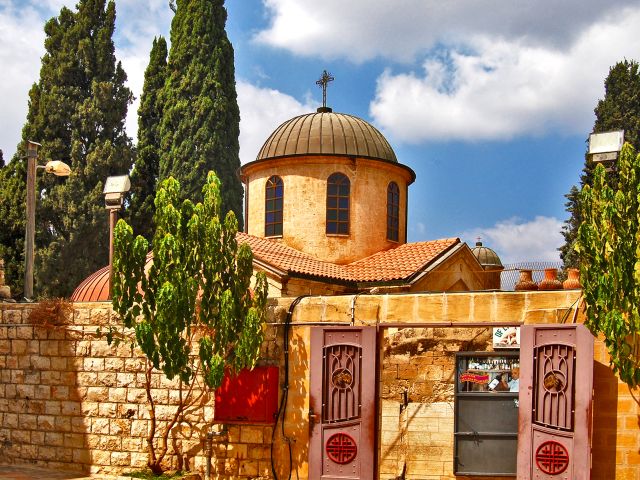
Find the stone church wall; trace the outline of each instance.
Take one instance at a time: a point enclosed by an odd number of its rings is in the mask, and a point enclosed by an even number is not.
[[[284,182],[283,230],[282,242],[295,249],[333,263],[346,264],[406,242],[405,236],[407,195],[410,176],[406,169],[393,162],[385,162],[356,157],[330,156],[312,156],[299,158],[294,161],[289,158],[271,160],[253,165],[244,171],[248,176],[247,203],[248,207],[247,233],[260,237],[264,237],[265,186],[269,177],[277,174]],[[350,207],[350,235],[326,235],[327,178],[337,171],[349,177],[351,186]],[[387,216],[387,187],[392,180],[400,187],[399,220],[399,243],[386,240]]]
[[[370,295],[305,298],[295,309],[289,341],[289,392],[284,427],[279,424],[275,433],[274,457],[279,479],[289,477],[289,446],[291,450],[293,478],[308,478],[310,329],[306,322],[380,326],[379,433],[379,470],[381,479],[404,479],[453,480],[454,360],[457,350],[489,350],[489,327],[477,326],[460,328],[460,322],[513,321],[527,323],[560,323],[580,295],[575,291],[521,293],[501,292],[438,294]],[[34,325],[29,319],[33,305],[0,304],[0,462],[34,463],[59,469],[98,472],[123,472],[146,464],[145,440],[148,424],[143,370],[137,356],[125,345],[114,348],[95,335],[98,326],[116,322],[109,304],[75,304],[71,326]],[[627,388],[609,369],[607,353],[601,340],[596,340],[594,366],[593,478],[640,480],[640,408]],[[272,425],[227,424],[227,437],[213,447],[214,478],[270,478]],[[202,472],[206,461],[203,440],[208,429],[219,430],[224,426],[213,423],[213,400],[205,398],[177,439],[185,453],[182,458],[170,457],[174,469],[181,465]],[[271,299],[261,363],[280,366],[280,385],[284,379],[282,328],[291,299]],[[154,392],[160,400],[159,415],[164,422],[177,395],[176,385],[157,375],[152,381]],[[408,322],[402,329],[389,327],[391,323]]]
[[[144,467],[147,461],[146,438],[149,422],[147,403],[144,361],[125,344],[115,347],[96,334],[96,328],[117,323],[109,304],[75,304],[70,326],[33,324],[29,316],[35,305],[1,304],[0,309],[0,363],[1,371],[0,394],[0,457],[4,463],[32,463],[56,469],[101,473],[120,473]],[[256,478],[271,471],[268,448],[272,432],[272,425],[231,424],[225,426],[227,432],[225,441],[214,445],[213,462],[214,470],[223,474],[220,478]],[[205,395],[191,414],[186,414],[186,421],[176,432],[183,456],[168,455],[170,467],[203,472],[205,467],[204,442],[208,429],[220,430],[222,426],[213,422],[213,397]],[[171,417],[178,394],[177,383],[169,381],[162,375],[154,373],[151,383],[153,397],[157,402],[158,427],[163,427]],[[281,349],[276,343],[276,328],[269,328],[263,348],[262,364],[277,364]]]

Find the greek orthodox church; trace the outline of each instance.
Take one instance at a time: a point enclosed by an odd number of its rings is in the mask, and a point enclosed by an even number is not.
[[[241,167],[241,177],[245,186],[245,232],[238,234],[238,240],[250,244],[254,255],[254,270],[266,272],[269,283],[269,296],[325,295],[371,291],[392,292],[413,291],[459,291],[499,289],[501,264],[495,252],[479,244],[472,250],[457,237],[407,244],[407,219],[409,187],[416,179],[414,171],[399,162],[390,144],[374,126],[358,117],[333,111],[325,105],[315,112],[295,117],[284,122],[268,137],[255,160]],[[105,267],[82,282],[71,296],[73,301],[108,301],[109,267]]]

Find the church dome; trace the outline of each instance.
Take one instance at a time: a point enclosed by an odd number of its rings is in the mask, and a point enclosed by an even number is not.
[[[397,162],[396,155],[388,142],[380,131],[367,122],[355,116],[341,113],[333,113],[330,108],[323,107],[316,112],[295,117],[281,124],[270,136],[265,142],[257,156],[256,161],[273,158],[303,155],[329,155],[352,156]]]
[[[475,247],[471,250],[474,255],[485,270],[488,268],[495,269],[500,269],[504,268],[503,265],[496,252],[490,248],[483,246],[482,242],[478,241]]]
[[[106,266],[92,274],[80,283],[71,296],[71,302],[102,302],[110,300],[109,287],[110,267]]]

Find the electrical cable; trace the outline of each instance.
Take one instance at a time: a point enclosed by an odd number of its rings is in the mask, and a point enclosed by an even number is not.
[[[581,293],[579,297],[575,300],[573,304],[567,308],[565,313],[563,317],[559,323],[563,324],[566,323],[568,317],[570,313],[574,308],[575,306],[575,313],[574,318],[572,323],[576,323],[576,316],[580,305],[576,306],[577,303],[583,299],[583,294]]]
[[[285,434],[285,430],[284,426],[286,415],[286,410],[288,398],[289,382],[289,333],[294,309],[300,302],[303,299],[311,295],[303,295],[294,299],[290,305],[285,320],[283,335],[284,361],[284,381],[282,387],[282,396],[272,432],[272,436],[270,450],[270,454],[271,468],[274,479],[279,480],[275,468],[273,451],[275,440],[275,434],[281,417],[281,430],[282,436],[288,444],[289,456],[289,474],[288,479],[291,479],[293,464],[291,441]]]

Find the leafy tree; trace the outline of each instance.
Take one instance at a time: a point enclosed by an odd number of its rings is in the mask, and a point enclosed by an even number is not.
[[[182,396],[172,419],[156,440],[155,404],[150,386],[147,391],[151,426],[147,440],[149,469],[157,473],[162,472],[162,461],[167,452],[168,434],[195,399],[194,383],[200,375],[207,387],[216,388],[221,384],[225,367],[237,371],[243,368],[253,368],[257,360],[262,342],[267,292],[266,276],[257,274],[254,289],[250,289],[253,255],[247,243],[238,244],[236,240],[238,225],[234,214],[230,211],[222,222],[219,217],[221,205],[220,183],[213,172],[209,172],[203,191],[203,203],[194,204],[189,200],[181,201],[179,182],[171,177],[162,182],[155,201],[155,226],[153,260],[148,275],[144,272],[149,242],[141,236],[134,237],[132,229],[123,219],[116,225],[113,285],[113,305],[126,327],[135,331],[135,342],[147,359],[147,381],[150,385],[152,369],[161,370],[168,379],[176,378],[188,386],[186,396]],[[114,334],[112,330],[107,336],[110,342]]]
[[[599,101],[595,109],[596,119],[593,131],[600,132],[623,129],[625,130],[625,140],[638,150],[640,146],[640,74],[638,62],[633,60],[625,60],[618,63],[611,68],[605,83],[605,98]]]
[[[565,244],[559,248],[560,252],[560,256],[563,262],[565,268],[577,268],[579,265],[579,256],[575,249],[575,244],[578,229],[582,221],[582,217],[578,208],[578,197],[581,191],[573,184],[569,193],[565,195],[567,202],[565,202],[565,209],[570,215],[569,219],[564,222],[562,233],[565,239]],[[588,185],[587,180],[583,185]]]
[[[605,81],[605,96],[598,103],[594,111],[596,116],[593,131],[597,133],[621,129],[625,130],[625,141],[631,144],[636,150],[640,149],[640,79],[639,64],[633,60],[625,60],[612,66]],[[566,243],[560,248],[560,255],[566,267],[579,267],[579,259],[574,247],[577,237],[578,228],[582,221],[581,211],[578,205],[578,188],[573,186],[567,196],[566,209],[571,215],[563,227],[563,235]],[[585,156],[585,164],[580,180],[581,187],[593,185],[594,165],[589,158]],[[614,187],[618,182],[617,172],[607,176],[609,185]]]
[[[617,188],[612,188],[602,165],[598,165],[594,171],[593,186],[585,185],[579,196],[580,211],[583,221],[579,228],[576,247],[581,263],[581,278],[586,306],[586,325],[596,334],[602,334],[611,357],[612,367],[622,380],[633,387],[640,384],[640,366],[637,361],[640,345],[640,235],[640,156],[631,145],[625,144],[620,155],[618,171],[619,177]]]
[[[167,69],[167,47],[166,40],[161,36],[154,39],[149,62],[145,74],[144,84],[138,112],[138,133],[137,154],[131,177],[130,205],[128,210],[130,223],[134,230],[148,240],[152,239],[153,229],[154,200],[159,170],[160,146],[159,128],[162,115],[162,109],[159,99],[159,94],[165,83]]]
[[[225,26],[227,16],[223,0],[176,0],[176,11],[171,27],[171,48],[168,61],[168,76],[162,96],[163,108],[163,117],[160,130],[162,153],[160,164],[160,178],[176,177],[182,185],[184,198],[201,199],[201,190],[207,171],[214,170],[222,182],[222,211],[232,210],[241,223],[243,189],[237,173],[240,166],[239,155],[239,113],[235,85],[233,48],[226,35]]]
[[[2,221],[2,228],[0,228],[0,258],[5,259],[5,279],[11,290],[13,297],[21,298],[23,291],[24,267],[23,255],[25,238],[25,227],[26,209],[25,205],[26,173],[26,166],[24,162],[11,162],[0,169],[0,217]]]
[[[58,17],[50,19],[45,25],[46,36],[39,81],[30,88],[27,121],[22,132],[22,140],[12,161],[4,169],[0,196],[3,200],[3,221],[7,220],[6,231],[0,236],[13,288],[18,283],[21,291],[22,278],[12,277],[20,271],[23,255],[23,241],[18,240],[18,231],[24,239],[24,222],[26,170],[24,155],[26,139],[43,143],[39,157],[63,160],[72,167],[72,175],[65,181],[50,175],[38,175],[38,202],[36,218],[36,255],[35,284],[37,293],[49,296],[68,296],[82,279],[108,262],[108,224],[102,196],[103,183],[107,176],[126,173],[131,165],[133,152],[130,139],[125,135],[124,120],[133,95],[124,85],[127,77],[120,64],[116,62],[112,38],[116,14],[114,1],[101,0],[79,0],[76,12],[63,7]]]

